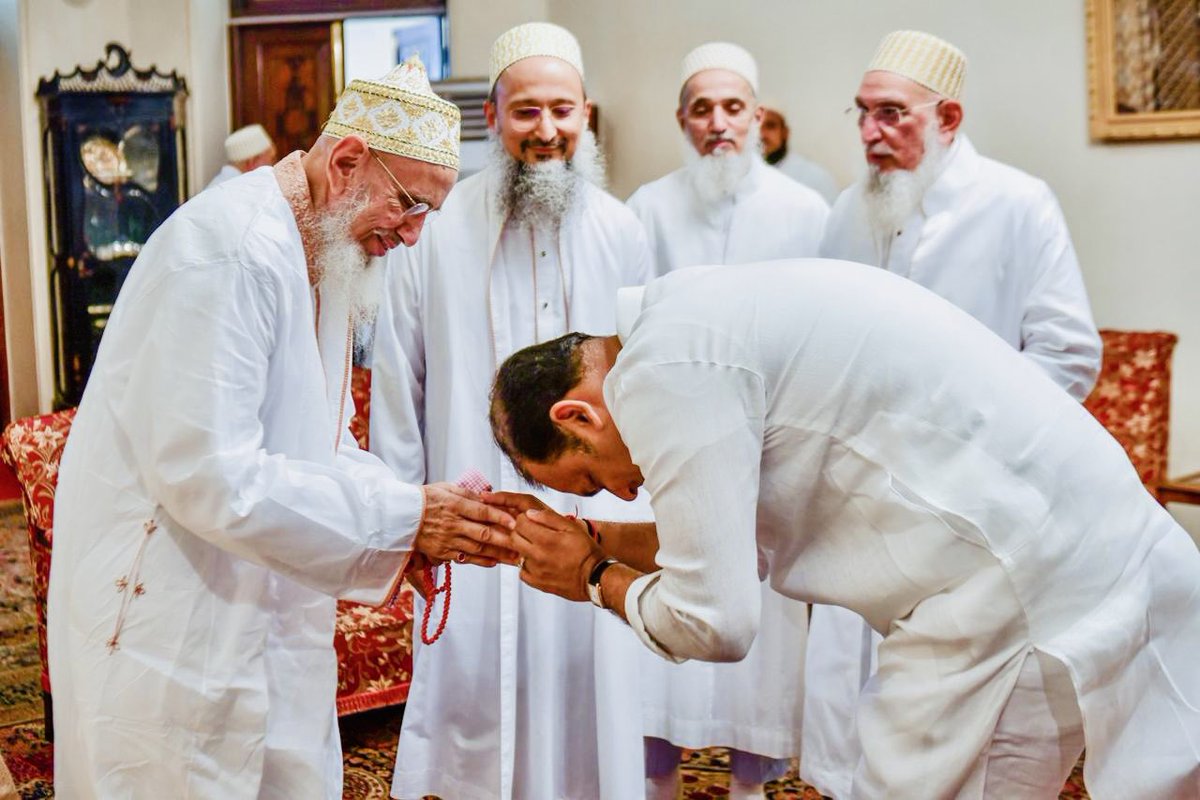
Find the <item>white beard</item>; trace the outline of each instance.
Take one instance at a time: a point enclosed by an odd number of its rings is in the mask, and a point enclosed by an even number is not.
[[[594,135],[590,130],[585,129],[580,135],[572,158],[568,160],[551,160],[530,164],[512,157],[505,149],[498,136],[489,132],[491,147],[489,157],[490,164],[500,171],[501,178],[497,191],[498,204],[503,214],[518,224],[543,229],[557,229],[576,206],[582,184],[586,182],[603,188],[605,171],[603,154],[598,149]]]
[[[705,205],[714,205],[733,196],[739,185],[752,168],[754,162],[761,159],[761,143],[758,124],[754,123],[748,132],[742,150],[738,152],[731,148],[707,155],[700,156],[689,139],[684,135],[684,155],[689,182],[697,198]]]
[[[316,265],[320,277],[318,287],[329,297],[345,298],[351,317],[351,322],[357,330],[370,329],[377,315],[383,289],[383,259],[372,258],[363,251],[361,244],[350,235],[351,222],[369,205],[369,195],[363,191],[346,200],[340,207],[322,214],[317,222],[318,234]]]
[[[921,161],[913,171],[899,169],[882,172],[874,165],[869,165],[863,185],[863,193],[868,219],[877,238],[887,239],[895,235],[920,204],[925,193],[935,180],[940,172],[948,146],[939,141],[937,126],[928,121],[924,134],[924,153]]]

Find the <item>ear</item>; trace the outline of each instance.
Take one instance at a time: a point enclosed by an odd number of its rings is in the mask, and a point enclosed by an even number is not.
[[[754,122],[761,126],[762,123],[765,116],[766,110],[761,104],[756,106],[754,114]]]
[[[945,100],[938,107],[939,130],[944,133],[954,134],[962,123],[964,114],[962,105],[958,101],[952,100]]]
[[[589,99],[585,98],[583,109],[583,113],[584,127],[590,128],[591,118],[592,120],[593,102]]]
[[[354,176],[359,170],[364,169],[367,161],[370,157],[368,146],[362,138],[355,135],[349,135],[337,141],[330,149],[326,170],[327,183],[331,199],[340,197],[347,193],[353,184]]]
[[[575,399],[563,399],[553,404],[550,409],[549,416],[554,424],[581,438],[589,438],[593,434],[603,429],[605,425],[603,418],[592,404],[586,401]]]
[[[684,107],[681,106],[676,109],[675,115],[681,131],[685,131],[685,125],[686,113]]]
[[[486,122],[488,129],[494,133],[498,133],[497,124],[497,117],[498,111],[495,103],[489,100],[485,100],[483,107]]]

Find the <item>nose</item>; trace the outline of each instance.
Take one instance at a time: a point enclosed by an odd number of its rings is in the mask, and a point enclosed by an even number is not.
[[[400,239],[406,247],[412,247],[417,243],[425,221],[425,215],[414,218],[407,218],[403,220],[400,227],[397,232]]]
[[[556,138],[556,129],[550,114],[547,109],[539,117],[536,129],[535,130],[536,134],[541,141],[546,142],[551,141]]]
[[[863,143],[868,145],[880,141],[883,137],[882,128],[872,115],[864,115],[859,124],[860,137]]]
[[[728,128],[729,116],[724,109],[718,107],[713,110],[711,118],[711,127],[714,132],[723,132]]]

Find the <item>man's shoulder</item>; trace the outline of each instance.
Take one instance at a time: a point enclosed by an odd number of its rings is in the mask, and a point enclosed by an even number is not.
[[[977,191],[981,189],[992,193],[999,198],[1004,198],[1016,201],[1026,201],[1043,200],[1053,197],[1053,192],[1045,181],[1017,167],[983,155],[978,155],[978,165],[975,182]]]
[[[770,196],[773,202],[781,201],[804,210],[828,209],[828,203],[817,191],[801,183],[777,169],[763,164],[764,168],[759,173],[760,185],[766,190],[765,194]]]
[[[596,185],[584,182],[583,187],[583,198],[582,213],[585,219],[602,223],[607,226],[614,226],[618,227],[633,226],[640,230],[641,224],[637,217],[631,209],[608,192]]]
[[[686,181],[686,168],[679,168],[664,175],[641,185],[630,197],[629,203],[651,203],[668,200],[682,188]]]

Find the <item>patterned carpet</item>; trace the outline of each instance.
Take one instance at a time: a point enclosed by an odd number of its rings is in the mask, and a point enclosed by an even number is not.
[[[27,533],[19,501],[0,502],[0,726],[22,722],[41,717],[41,696],[38,680],[40,668],[36,637],[36,617],[33,602],[31,573],[27,545]]]
[[[24,800],[41,800],[54,797],[52,748],[43,738],[38,660],[25,527],[19,506],[0,502],[0,751]],[[387,800],[401,718],[398,709],[384,709],[348,717],[341,720],[345,768],[344,799],[349,800]],[[728,756],[723,749],[689,752],[683,767],[680,800],[714,800],[728,797]],[[767,796],[776,800],[794,799],[819,800],[820,795],[792,774],[767,786]],[[1080,763],[1064,788],[1059,800],[1086,800]]]

